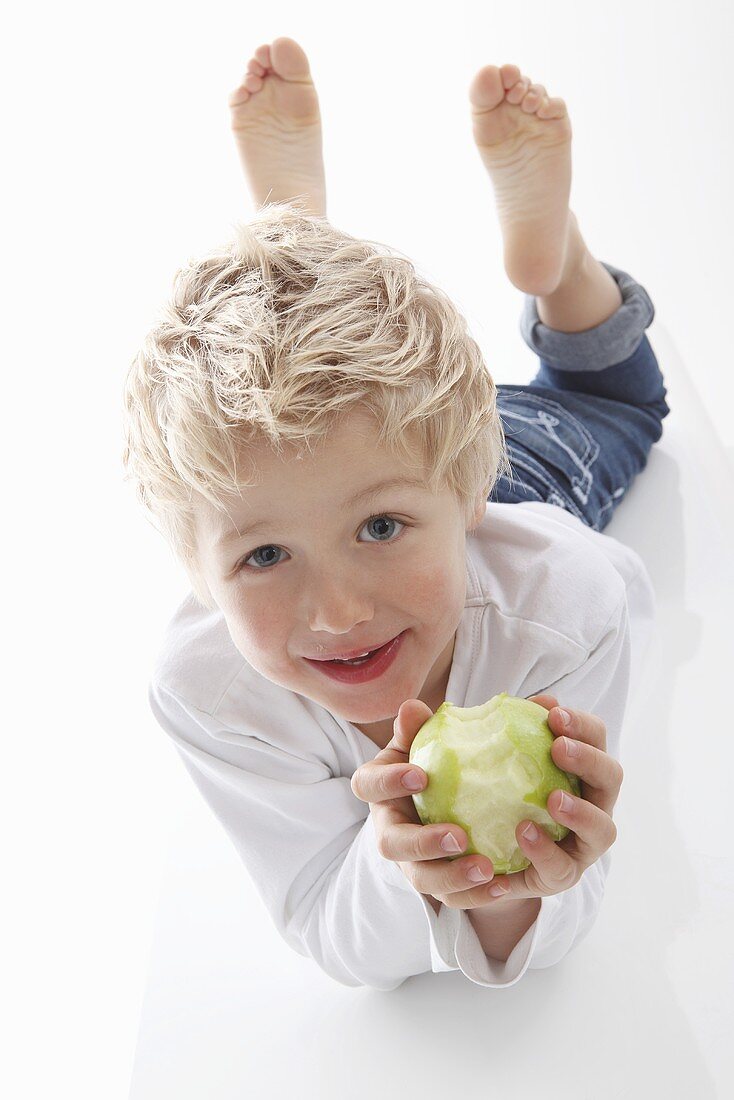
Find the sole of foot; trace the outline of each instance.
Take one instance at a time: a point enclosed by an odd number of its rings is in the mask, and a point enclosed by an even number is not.
[[[270,43],[258,47],[249,61],[242,81],[229,97],[231,125],[243,170],[255,205],[259,207],[268,202],[299,200],[306,212],[325,217],[326,195],[320,108],[306,53],[294,39],[280,37]]]
[[[578,225],[569,208],[571,181],[571,122],[563,99],[548,97],[545,87],[531,82],[516,65],[507,64],[500,67],[488,65],[478,71],[469,88],[473,134],[481,158],[491,177],[503,239],[505,269],[511,282],[526,293],[540,296],[551,294],[564,278],[578,251]]]

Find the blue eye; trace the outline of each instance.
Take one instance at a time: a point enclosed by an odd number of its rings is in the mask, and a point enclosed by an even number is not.
[[[393,524],[397,524],[401,527],[405,527],[405,524],[391,516],[382,514],[377,514],[379,515],[372,516],[367,520],[363,526],[365,527],[377,520],[386,521],[388,525]],[[388,541],[387,539],[381,538],[377,541]]]
[[[274,564],[280,564],[279,560],[272,559],[272,552],[280,553],[280,548],[269,544],[258,548],[242,559],[238,568],[246,567],[257,571],[264,571]],[[363,528],[376,521],[382,521],[388,524],[396,524],[402,528],[408,525],[386,514],[377,514],[370,517],[363,526]],[[247,566],[249,560],[261,554],[261,551],[269,552],[271,557],[264,562],[260,558],[260,563],[254,566]],[[399,535],[394,539],[378,538],[376,542],[387,542],[392,543],[396,541]],[[382,530],[381,534],[385,535],[387,533]]]

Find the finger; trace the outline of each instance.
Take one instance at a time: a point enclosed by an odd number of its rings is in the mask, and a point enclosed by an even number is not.
[[[433,713],[427,705],[420,700],[415,699],[405,701],[400,707],[393,724],[394,732],[393,737],[386,747],[378,752],[373,759],[356,770],[352,777],[352,791],[360,799],[367,802],[377,801],[385,797],[395,797],[395,794],[389,795],[377,794],[375,798],[370,797],[372,791],[377,792],[383,789],[370,778],[377,771],[387,765],[402,764],[404,773],[412,769],[407,767],[412,742],[420,729]],[[424,776],[422,769],[416,769]],[[400,793],[406,795],[406,791]]]
[[[405,798],[418,791],[424,789],[428,781],[425,771],[415,765],[378,763],[371,761],[359,767],[353,774],[351,781],[351,788],[356,797],[371,804],[395,798]],[[410,786],[406,785],[406,778],[417,776],[417,785]]]
[[[386,747],[382,752],[396,752],[408,756],[414,740],[420,729],[434,713],[429,706],[419,699],[410,699],[403,702],[399,708],[393,727],[393,737]]]
[[[624,775],[622,767],[618,761],[602,750],[573,738],[559,737],[551,747],[551,757],[556,766],[569,773],[576,775],[581,780],[583,800],[587,800],[610,816],[618,799]],[[576,755],[572,754],[572,749],[576,751]]]
[[[609,813],[585,798],[577,798],[567,792],[553,791],[547,801],[548,811],[554,820],[573,831],[573,846],[569,848],[560,847],[576,863],[580,874],[610,848],[617,838],[617,828]],[[531,862],[537,867],[534,857]],[[523,849],[529,855],[528,848]],[[539,866],[538,871],[542,874]]]
[[[529,701],[537,703],[549,710],[548,722],[552,732],[557,736],[565,733],[569,736],[577,737],[606,750],[606,727],[602,719],[591,713],[560,706],[558,698],[549,694],[542,693],[528,697]],[[566,712],[570,718],[570,724],[566,727],[561,710]]]
[[[554,705],[550,711],[547,720],[552,733],[556,736],[565,735],[585,742],[606,752],[607,742],[607,736],[606,725],[600,717],[591,713]],[[562,711],[569,715],[569,724],[565,723]]]
[[[523,871],[496,877],[487,889],[486,904],[501,902],[503,898],[517,900],[559,893],[574,886],[584,869],[576,859],[550,837],[542,825],[525,820],[519,824],[516,830],[516,839],[522,851],[531,862],[531,866]],[[537,829],[535,839],[524,836],[524,831],[531,824]]]
[[[567,792],[555,791],[548,797],[547,810],[555,820],[572,830],[572,844],[567,846],[568,836],[560,843],[553,841],[542,825],[536,825],[537,835],[535,839],[524,835],[528,822],[521,823],[516,830],[516,838],[523,852],[531,860],[531,867],[522,873],[496,877],[492,885],[506,889],[508,893],[501,895],[516,899],[560,893],[574,886],[583,872],[603,854],[616,840],[617,830],[610,816],[586,800],[576,798]],[[560,807],[563,794],[564,808]]]
[[[460,860],[439,859],[431,861],[409,861],[400,863],[401,868],[411,884],[420,893],[431,895],[451,908],[477,908],[486,904],[486,884],[492,880],[494,872],[491,860],[483,856],[473,855]],[[480,877],[477,881],[469,875],[477,870]]]
[[[464,852],[467,846],[467,835],[458,825],[446,823],[428,826],[410,821],[397,807],[396,803],[380,803],[371,808],[378,850],[383,857],[398,862],[406,862],[441,859]],[[448,833],[458,842],[458,850],[443,847],[442,842]]]
[[[547,694],[540,694],[528,697],[529,701],[534,702],[544,707],[548,710],[559,705],[558,700],[555,696]]]

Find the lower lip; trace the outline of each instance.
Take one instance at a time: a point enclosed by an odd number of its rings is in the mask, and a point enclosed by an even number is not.
[[[362,664],[356,666],[341,664],[331,661],[318,661],[305,658],[306,662],[315,667],[324,674],[335,680],[350,684],[360,684],[375,679],[383,674],[392,664],[396,658],[401,647],[403,639],[407,631],[405,631],[379,649],[367,660]]]

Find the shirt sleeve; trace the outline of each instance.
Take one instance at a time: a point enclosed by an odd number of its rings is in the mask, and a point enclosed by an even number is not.
[[[149,687],[149,703],[159,724],[170,736],[189,774],[234,844],[254,886],[283,940],[300,955],[312,958],[325,973],[343,985],[393,990],[413,975],[431,971],[434,959],[438,969],[448,969],[429,944],[431,934],[420,898],[395,862],[380,856],[368,805],[355,797],[348,777],[334,777],[324,762],[299,756],[252,734],[236,735],[211,716],[155,681]]]
[[[441,906],[438,916],[422,894],[423,903],[436,922],[434,933],[436,953],[448,970],[458,968],[476,984],[503,988],[519,981],[528,969],[542,969],[556,964],[588,935],[599,913],[611,859],[611,848],[585,871],[575,886],[561,893],[544,897],[536,920],[519,941],[505,962],[495,961],[486,956],[466,912]],[[622,724],[629,687],[631,659],[631,636],[626,597],[609,620],[598,643],[576,669],[548,684],[529,691],[527,695],[553,694],[561,704],[598,715],[605,723],[607,731],[607,753],[618,759]]]

